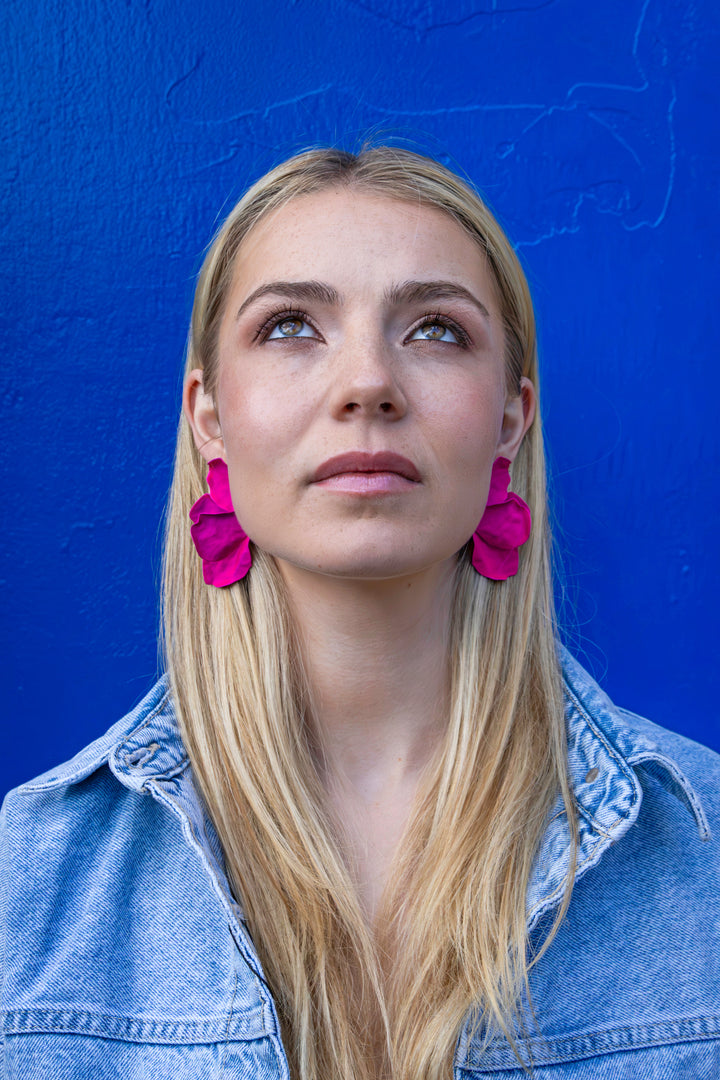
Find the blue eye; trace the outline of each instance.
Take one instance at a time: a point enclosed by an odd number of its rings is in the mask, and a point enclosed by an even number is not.
[[[459,340],[455,333],[445,324],[435,321],[426,321],[418,327],[410,336],[408,340],[422,340],[447,342],[459,344]]]
[[[299,338],[316,337],[315,331],[309,325],[306,321],[299,317],[292,316],[281,319],[273,328],[267,336],[268,340],[273,339]]]

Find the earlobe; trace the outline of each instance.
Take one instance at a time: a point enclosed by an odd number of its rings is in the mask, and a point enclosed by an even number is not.
[[[497,457],[502,456],[513,462],[525,435],[532,423],[535,415],[537,398],[534,386],[530,379],[522,376],[519,394],[506,400],[501,434],[497,449]]]
[[[196,448],[207,462],[219,457],[224,457],[224,447],[220,425],[213,397],[204,390],[202,369],[194,369],[186,376],[183,392],[183,412],[191,428]]]

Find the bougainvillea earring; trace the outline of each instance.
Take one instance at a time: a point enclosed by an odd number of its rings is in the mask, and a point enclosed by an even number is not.
[[[218,587],[225,587],[245,577],[252,564],[248,537],[240,525],[235,515],[230,492],[227,463],[218,457],[210,461],[207,479],[209,493],[202,496],[194,503],[189,512],[192,521],[191,534],[196,549],[203,561],[203,575],[205,583]]]
[[[519,565],[518,548],[529,539],[532,523],[530,509],[520,496],[507,490],[510,482],[509,459],[499,457],[493,463],[488,499],[484,514],[472,537],[473,543],[472,565],[478,573],[487,578],[500,581],[517,574]]]

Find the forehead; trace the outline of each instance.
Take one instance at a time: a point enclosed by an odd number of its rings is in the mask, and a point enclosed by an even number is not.
[[[318,279],[342,287],[343,279],[349,285],[380,277],[385,281],[442,279],[483,288],[491,299],[496,291],[484,251],[448,213],[428,205],[412,203],[355,188],[329,188],[313,194],[299,196],[264,217],[247,235],[240,246],[234,272],[234,290],[250,290],[264,281]]]

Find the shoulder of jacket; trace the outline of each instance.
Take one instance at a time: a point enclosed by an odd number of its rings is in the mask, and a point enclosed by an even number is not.
[[[605,692],[572,655],[561,647],[559,656],[564,680],[568,773],[576,813],[577,841],[574,857],[576,883],[601,860],[608,849],[622,839],[636,823],[644,803],[651,817],[659,811],[657,784],[671,796],[668,809],[674,821],[689,813],[701,841],[711,840],[710,821],[720,829],[720,809],[717,792],[720,788],[720,758],[714,752],[614,705]],[[539,849],[528,891],[528,919],[531,928],[543,914],[557,906],[564,892],[573,844],[565,805],[559,794]],[[681,845],[673,857],[682,858]],[[675,820],[674,805],[680,813]]]
[[[720,779],[720,756],[709,748],[661,726],[638,714],[615,705],[592,677],[566,650],[562,649],[561,658],[565,688],[571,771],[574,746],[589,738],[602,741],[621,769],[631,769],[642,784],[644,773],[654,778],[679,799],[694,816],[701,836],[708,839],[710,831],[706,810],[715,810]]]

